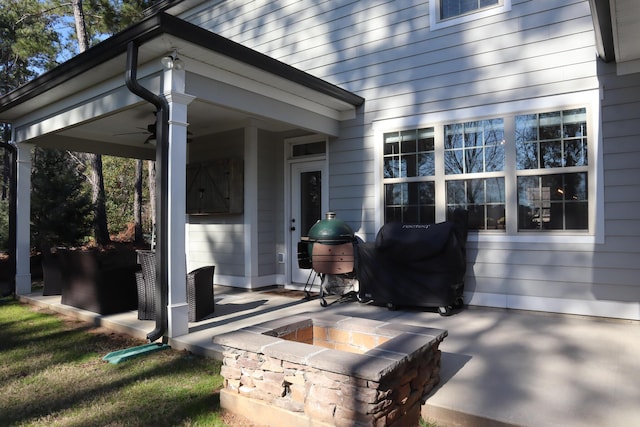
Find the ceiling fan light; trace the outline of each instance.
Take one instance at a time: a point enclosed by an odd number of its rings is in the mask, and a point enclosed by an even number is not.
[[[179,59],[176,48],[174,49],[172,54],[164,56],[161,60],[162,65],[167,69],[171,69],[182,70],[184,69],[184,62]]]
[[[164,56],[161,60],[162,65],[167,69],[173,69],[175,64],[174,65],[174,60],[172,56],[168,55],[166,56]]]

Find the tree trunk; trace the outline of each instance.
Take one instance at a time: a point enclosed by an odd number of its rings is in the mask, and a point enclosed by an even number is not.
[[[104,183],[102,168],[102,159],[100,155],[90,154],[89,157],[91,162],[92,180],[91,179],[93,201],[94,203],[94,234],[97,245],[105,245],[111,242],[110,237],[108,232],[106,210]]]
[[[142,219],[142,187],[143,161],[139,159],[136,162],[135,193],[134,194],[134,241],[139,244],[143,242]]]
[[[79,51],[82,52],[86,51],[89,47],[88,39],[84,14],[82,6],[82,0],[72,0],[72,4],[73,8],[76,31],[79,45]]]
[[[95,240],[98,245],[104,245],[110,243],[110,238],[108,230],[105,200],[106,200],[102,170],[102,159],[100,154],[87,154],[87,158],[91,165],[92,177],[91,181],[92,189],[92,199],[94,206],[94,236]],[[80,52],[86,51],[89,47],[88,37],[82,4],[82,0],[72,0],[76,30]]]

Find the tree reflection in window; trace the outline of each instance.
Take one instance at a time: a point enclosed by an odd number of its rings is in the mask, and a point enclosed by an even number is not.
[[[588,185],[586,172],[580,173],[573,173],[518,177],[518,230],[588,230]]]
[[[409,182],[389,184],[385,184],[385,222],[389,222],[396,221],[405,223],[426,224],[435,223],[435,186],[433,181],[425,181],[421,182]]]
[[[504,119],[494,119],[469,122],[446,125],[444,129],[445,135],[445,171],[446,175],[487,172],[504,170]]]
[[[447,196],[447,215],[450,215],[456,208],[461,207],[469,210],[469,229],[481,230],[498,229],[505,229],[505,182],[503,177],[490,178],[461,180],[450,180],[446,182]]]
[[[434,132],[432,128],[414,130],[388,133],[384,135],[384,178],[397,178],[427,176],[433,176],[435,172],[434,149]]]
[[[516,117],[516,136],[517,170],[582,166],[588,165],[587,143],[586,108],[575,109],[535,114],[520,115]]]

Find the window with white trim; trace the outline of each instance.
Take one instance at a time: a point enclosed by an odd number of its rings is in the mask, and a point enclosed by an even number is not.
[[[440,0],[440,19],[447,19],[458,16],[467,14],[488,7],[495,6],[500,4],[500,0]]]
[[[431,0],[429,3],[429,13],[430,29],[435,30],[484,18],[510,11],[512,0]]]
[[[402,130],[384,133],[383,172],[385,222],[398,221],[409,223],[435,223],[439,206],[449,216],[456,207],[463,207],[469,211],[469,227],[474,230],[513,234],[537,232],[588,232],[593,201],[589,200],[589,178],[594,169],[589,164],[588,121],[586,108],[574,108],[509,115],[472,121],[451,122],[412,130]]]
[[[434,128],[426,128],[416,130],[388,133],[384,135],[384,171],[385,217],[391,220],[409,223],[433,223],[435,219],[435,198],[434,175],[435,171]]]
[[[584,230],[588,229],[588,150],[586,108],[521,115],[515,117],[515,133],[518,200],[518,230]]]

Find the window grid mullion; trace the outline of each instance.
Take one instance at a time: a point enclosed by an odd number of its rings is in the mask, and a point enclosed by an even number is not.
[[[517,189],[516,153],[515,128],[515,115],[504,117],[504,134],[505,142],[504,146],[505,164],[504,170],[505,178],[505,232],[509,235],[517,233],[517,214],[518,210]]]
[[[444,126],[442,125],[435,126],[434,138],[435,136],[435,145],[434,149],[436,162],[435,163],[435,178],[436,210],[436,220],[440,222],[446,219],[447,206],[446,193],[445,166],[444,167],[445,149],[445,143]]]

